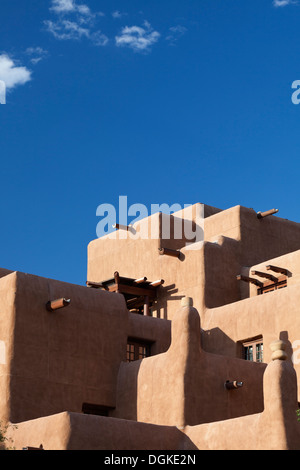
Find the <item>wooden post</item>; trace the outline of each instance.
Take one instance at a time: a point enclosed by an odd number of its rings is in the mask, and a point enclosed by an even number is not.
[[[149,296],[145,296],[144,301],[144,316],[150,316],[150,311]]]
[[[115,283],[117,288],[116,291],[117,293],[121,292],[119,290],[120,279],[119,278],[119,273],[116,271],[114,274]]]

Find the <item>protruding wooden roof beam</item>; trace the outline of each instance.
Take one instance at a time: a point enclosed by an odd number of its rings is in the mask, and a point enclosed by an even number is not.
[[[46,305],[47,310],[51,311],[51,312],[68,306],[70,304],[71,300],[70,299],[60,298],[62,299],[57,299],[52,301],[48,301]]]
[[[115,229],[119,230],[123,230],[128,231],[130,230],[130,226],[119,224],[114,224],[112,227]]]
[[[150,282],[150,286],[157,287],[164,284],[165,281],[162,279],[160,280],[155,281],[151,283]]]
[[[94,288],[105,288],[105,287],[102,282],[98,283],[99,282],[86,281],[86,285],[89,287]]]
[[[254,278],[251,278],[247,276],[242,275],[238,275],[236,278],[237,280],[241,280],[245,282],[253,284],[261,288],[262,286],[263,288],[263,283]]]
[[[166,248],[159,248],[160,255],[165,255],[179,258],[181,253],[180,251]]]
[[[269,265],[265,267],[267,268],[265,269],[269,270],[279,273],[286,276],[288,275],[288,270],[284,268],[279,267],[271,265]]]
[[[277,213],[278,213],[279,210],[277,209],[271,209],[271,210],[263,212],[257,212],[257,218],[260,219],[261,219],[274,214]]]
[[[134,281],[135,284],[139,284],[147,281],[147,277],[143,277],[135,280]]]
[[[277,278],[271,274],[254,270],[252,272],[251,270],[251,275],[257,275],[257,276],[265,278],[270,280],[274,282],[278,282],[278,278]]]

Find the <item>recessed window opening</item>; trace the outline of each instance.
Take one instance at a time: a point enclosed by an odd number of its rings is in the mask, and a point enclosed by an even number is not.
[[[258,293],[259,295],[264,294],[287,287],[287,279],[285,279],[281,281],[276,283],[267,283],[262,287],[258,289]]]
[[[87,414],[102,416],[104,416],[108,417],[109,415],[109,411],[113,409],[112,408],[104,405],[95,404],[87,403],[83,403],[82,406],[82,413]]]
[[[249,361],[261,363],[263,362],[263,338],[261,337],[258,337],[242,342],[242,358]]]
[[[127,342],[127,353],[126,358],[127,362],[131,362],[149,357],[151,354],[151,343],[140,339],[129,338]]]

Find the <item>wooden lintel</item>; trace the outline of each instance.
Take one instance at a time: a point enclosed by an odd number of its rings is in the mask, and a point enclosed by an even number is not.
[[[277,285],[276,286],[282,283],[287,281],[287,277],[285,276],[279,276],[279,278],[277,278],[276,282],[272,281],[273,280],[268,280],[263,283],[263,287],[265,288],[266,287]]]
[[[143,296],[155,297],[156,295],[156,291],[153,287],[152,289],[148,288],[141,288],[133,286],[123,284],[119,284],[117,285],[115,284],[107,287],[110,292],[118,292],[122,294],[129,294],[139,296]]]
[[[127,307],[130,308],[138,306],[142,306],[144,304],[144,300],[145,296],[141,296],[128,300],[127,301]]]

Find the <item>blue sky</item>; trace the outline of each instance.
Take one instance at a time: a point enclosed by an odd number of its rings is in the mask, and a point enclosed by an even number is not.
[[[86,252],[89,241],[96,238],[97,206],[106,203],[118,206],[119,196],[127,195],[129,204],[190,204],[201,202],[224,209],[239,204],[260,211],[277,208],[281,217],[300,222],[299,195],[299,155],[300,107],[292,103],[292,83],[300,78],[300,45],[299,41],[300,5],[297,1],[249,0],[119,0],[1,0],[0,78],[7,86],[6,105],[0,105],[1,202],[0,266],[82,285],[86,280]]]

